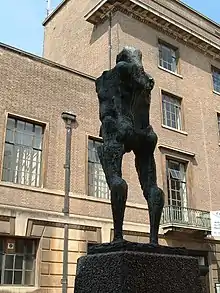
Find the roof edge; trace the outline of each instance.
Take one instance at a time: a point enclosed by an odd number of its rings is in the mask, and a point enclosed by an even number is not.
[[[60,9],[62,9],[65,4],[68,4],[66,3],[70,0],[63,0],[52,12],[48,15],[42,23],[42,24],[44,27],[47,23],[49,21],[58,13]]]
[[[50,60],[39,56],[28,52],[14,47],[0,42],[0,48],[2,48],[5,50],[7,50],[23,56],[28,58],[46,65],[51,67],[66,71],[70,73],[78,75],[91,80],[94,81],[97,79],[94,77],[79,71],[63,65],[52,61]]]
[[[181,6],[189,11],[195,15],[199,16],[200,17],[205,21],[206,21],[215,26],[216,26],[216,28],[220,29],[220,24],[216,22],[200,12],[190,6],[186,4],[180,0],[174,2],[176,3],[176,4]],[[87,13],[84,17],[86,20],[90,18],[93,14],[94,13],[103,5],[110,0],[100,0],[100,2]],[[137,1],[141,3],[140,4],[146,5],[146,3],[141,0],[139,0]],[[129,1],[133,2],[132,0]]]
[[[210,18],[197,10],[193,8],[192,7],[185,3],[180,0],[178,0],[177,3],[178,3],[195,14],[199,15],[201,17],[207,21],[211,23],[217,27],[220,28],[220,24]]]
[[[94,13],[100,8],[107,2],[110,0],[100,0],[95,6],[88,11],[84,17],[86,21],[93,13]]]
[[[220,28],[220,24],[210,18],[182,1],[183,0],[179,0],[175,2],[180,5],[188,10],[193,13],[199,16],[213,25],[214,25],[218,28]],[[49,21],[60,11],[66,3],[71,0],[63,0],[45,19],[42,23],[42,24],[44,27],[47,23]],[[83,17],[86,19],[90,17],[93,13],[108,1],[109,0],[101,0]],[[145,3],[141,1],[143,4]]]

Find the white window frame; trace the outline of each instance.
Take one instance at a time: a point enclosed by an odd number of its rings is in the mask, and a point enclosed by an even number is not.
[[[105,175],[101,164],[98,155],[97,149],[98,145],[102,143],[102,142],[97,140],[90,137],[88,141],[88,195],[91,196],[102,199],[110,199],[110,192],[107,184]]]
[[[186,222],[187,222],[188,218],[188,213],[187,206],[188,208],[187,192],[186,171],[186,164],[174,159],[168,158],[166,158],[167,172],[167,180],[168,202],[168,206],[170,206],[170,210],[175,221]],[[177,166],[179,167],[174,168],[170,168],[170,164],[172,164]],[[172,188],[172,185],[176,186],[174,187],[176,188]],[[173,193],[175,194],[175,198],[173,197]],[[179,189],[178,187],[179,184]],[[179,195],[179,200],[178,198]]]
[[[217,117],[218,129],[218,134],[220,140],[220,113],[217,113]]]
[[[176,73],[178,73],[178,64],[179,58],[178,49],[171,45],[159,40],[159,66],[169,71]]]
[[[32,239],[20,239],[16,238],[12,239],[12,238],[1,237],[0,240],[3,245],[0,250],[1,259],[0,266],[0,286],[20,286],[25,287],[23,286],[33,287],[35,286],[35,282],[36,260],[36,241]],[[24,252],[16,252],[16,246],[19,240],[24,242]],[[12,273],[12,277],[11,282],[5,282],[5,276],[6,272]],[[15,282],[15,273],[21,273],[21,282]],[[13,260],[12,267],[7,267],[7,258],[11,258]],[[28,252],[27,247],[26,241],[32,242],[31,248],[32,246],[31,252]],[[29,273],[32,281],[28,283],[25,280],[26,273]],[[20,257],[22,267],[17,267],[17,261]],[[27,263],[28,260],[31,260],[32,268],[28,268]]]
[[[32,186],[37,187],[41,186],[42,164],[43,141],[44,127],[43,125],[30,121],[17,117],[10,116],[7,118],[6,135],[5,139],[4,156],[3,164],[2,181],[3,181]]]
[[[181,130],[183,129],[182,124],[182,116],[181,103],[181,99],[168,93],[164,92],[162,92],[162,107],[163,125],[164,125],[174,129]]]
[[[215,92],[220,93],[220,69],[217,68],[213,66],[212,69],[212,76],[213,84],[213,88]]]

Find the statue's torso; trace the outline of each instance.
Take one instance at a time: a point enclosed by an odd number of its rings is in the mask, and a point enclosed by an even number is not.
[[[141,131],[146,129],[149,125],[150,90],[149,89],[149,76],[144,72],[143,68],[131,63],[120,62],[111,70],[104,72],[101,77],[96,80],[96,89],[99,97],[100,117],[102,124],[105,123],[105,131],[116,135],[124,143],[130,143],[134,140],[134,136],[137,136]],[[105,136],[105,133],[101,133],[102,136]]]

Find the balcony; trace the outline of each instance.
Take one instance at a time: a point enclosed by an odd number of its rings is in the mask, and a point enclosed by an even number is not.
[[[199,231],[204,233],[205,234],[209,234],[211,230],[211,227],[210,212],[183,207],[175,206],[165,206],[163,212],[161,219],[161,227],[164,231],[166,233],[169,231],[183,231],[188,233],[199,232]]]

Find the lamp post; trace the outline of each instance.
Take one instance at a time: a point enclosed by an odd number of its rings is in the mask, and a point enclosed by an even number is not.
[[[72,127],[73,125],[76,121],[76,115],[70,112],[63,112],[61,116],[64,122],[65,122],[66,134],[66,146],[65,163],[64,167],[65,171],[65,189],[64,206],[63,210],[64,216],[68,217],[69,215],[69,203],[70,181],[70,173],[71,151],[71,147]],[[63,273],[61,282],[62,284],[62,293],[67,293],[68,283],[68,237],[69,227],[68,223],[64,223],[64,235],[63,256]]]

